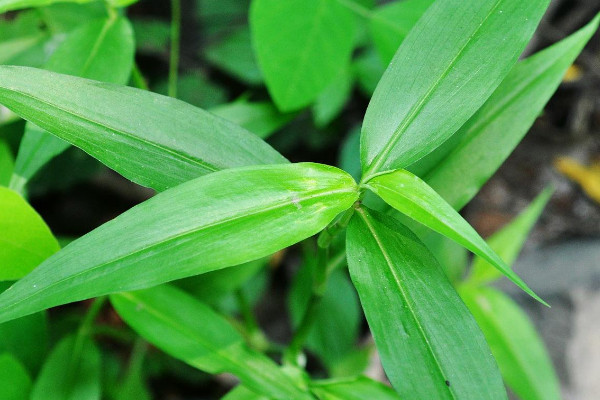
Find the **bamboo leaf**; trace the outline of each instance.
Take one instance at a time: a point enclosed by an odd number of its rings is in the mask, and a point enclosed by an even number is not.
[[[438,194],[417,176],[405,170],[397,170],[392,172],[376,176],[365,185],[395,209],[435,231],[442,234],[455,241],[490,263],[523,290],[542,303],[548,305],[528,287],[522,279],[507,266],[504,262],[488,245],[460,214],[456,211]]]
[[[195,367],[212,374],[228,372],[237,376],[242,384],[256,392],[275,398],[287,399],[310,400],[311,396],[306,391],[296,387],[293,381],[272,361],[260,353],[252,350],[246,345],[241,335],[227,321],[201,302],[179,290],[165,285],[137,292],[115,294],[111,296],[111,302],[121,317],[135,330],[148,341],[169,354]]]
[[[58,305],[111,293],[146,288],[165,282],[240,264],[269,255],[319,232],[339,213],[349,208],[358,197],[356,186],[352,178],[341,170],[324,165],[308,163],[250,167],[226,170],[196,179],[164,192],[139,205],[70,244],[0,296],[0,322]]]
[[[295,111],[312,103],[317,97],[349,63],[354,45],[356,21],[352,11],[338,1],[324,0],[252,0],[250,12],[250,25],[255,52],[269,91],[275,103],[281,111]]]
[[[401,398],[470,399],[507,399],[501,378],[483,335],[431,253],[409,230],[389,217],[365,210],[359,209],[348,225],[347,250],[350,273],[358,292],[385,369],[388,376]]]
[[[532,35],[550,0],[536,0],[524,2],[520,0],[484,0],[478,1],[446,0],[435,2],[419,20],[401,45],[375,91],[365,116],[362,135],[361,158],[366,181],[377,172],[408,166],[424,156],[440,145],[459,129],[483,104],[510,71]]]
[[[251,165],[283,163],[288,161],[259,138],[236,125],[178,100],[136,89],[77,78],[29,68],[2,66],[0,70],[0,102],[24,118],[82,149],[108,166],[137,183],[160,190],[164,190],[199,176],[222,169]]]
[[[20,279],[36,267],[43,261],[54,253],[59,250],[58,242],[42,219],[32,207],[17,193],[4,187],[0,187],[0,281]]]
[[[509,387],[522,399],[535,400],[557,400],[561,398],[559,383],[544,345],[535,328],[526,315],[512,300],[502,293],[492,288],[484,287],[465,287],[460,290],[461,296],[481,328],[496,360],[504,379]]]

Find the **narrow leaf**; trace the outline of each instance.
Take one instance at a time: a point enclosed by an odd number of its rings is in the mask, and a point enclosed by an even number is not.
[[[461,209],[472,199],[486,181],[491,177],[529,130],[560,83],[565,73],[597,29],[600,21],[599,15],[594,20],[573,35],[517,64],[511,72],[486,103],[449,141],[440,148],[441,154],[435,156],[437,161],[442,160],[433,168],[426,166],[420,170],[427,173],[423,179],[456,209]]]
[[[170,355],[211,374],[228,372],[237,376],[244,385],[254,391],[271,397],[285,399],[311,399],[310,395],[295,386],[292,380],[282,372],[276,364],[265,356],[250,349],[245,343],[242,336],[223,318],[199,301],[179,290],[165,285],[137,292],[115,294],[111,296],[111,301],[121,317],[144,338]]]
[[[48,357],[32,389],[31,400],[100,400],[101,396],[101,356],[99,351],[90,339],[84,339],[81,343],[77,341],[75,336],[69,336],[59,342]]]
[[[502,293],[492,288],[482,287],[478,288],[470,287],[464,287],[460,294],[482,330],[497,362],[504,379],[509,387],[519,398],[531,400],[557,400],[561,398],[559,383],[544,345],[535,328],[526,315],[512,300]]]
[[[516,218],[507,225],[490,237],[487,241],[491,249],[495,251],[508,266],[512,265],[516,259],[527,239],[531,230],[537,221],[553,193],[553,189],[549,188],[543,192]],[[502,275],[486,261],[480,257],[476,257],[474,261],[469,279],[469,283],[482,284],[488,283],[500,278]]]
[[[202,175],[222,169],[249,165],[285,163],[286,159],[257,137],[236,125],[190,105],[174,99],[137,89],[112,85],[29,68],[0,66],[0,102],[21,116],[63,139],[79,147],[134,182],[159,190],[163,190]]]
[[[252,0],[250,12],[250,24],[254,48],[268,88],[275,103],[281,111],[294,111],[312,103],[317,97],[334,79],[350,61],[354,43],[356,21],[352,11],[338,1],[324,0]]]
[[[531,37],[550,0],[535,0],[524,2],[520,0],[481,0],[477,1],[445,0],[433,4],[406,37],[380,82],[368,107],[363,126],[361,158],[366,178],[378,172],[407,166],[421,158],[441,144],[455,132],[479,109],[508,73]]]
[[[505,399],[506,395],[500,375],[481,332],[433,256],[414,234],[390,217],[359,209],[348,225],[347,250],[350,273],[359,295],[385,369],[388,376],[401,398],[438,399]]]
[[[43,261],[60,249],[58,243],[43,220],[31,206],[17,193],[9,189],[0,187],[0,280],[15,280],[20,279],[36,267]]]
[[[537,296],[504,262],[488,245],[460,214],[429,186],[415,175],[405,170],[397,170],[392,172],[376,176],[365,185],[395,209],[435,231],[444,235],[465,247],[475,254],[483,258],[505,275],[526,292],[539,301],[547,305],[544,301]]]
[[[0,354],[0,399],[7,400],[29,400],[29,396],[32,383],[28,373],[20,362],[9,353]]]
[[[54,306],[116,292],[146,288],[165,282],[240,264],[269,255],[319,232],[339,213],[349,208],[358,197],[355,183],[349,175],[333,167],[308,163],[253,167],[225,170],[196,179],[164,192],[141,204],[70,244],[0,296],[0,322]]]
[[[320,381],[314,382],[311,386],[313,392],[322,400],[363,400],[367,399],[380,400],[400,400],[400,397],[390,388],[381,383],[365,377],[359,377],[351,379]]]

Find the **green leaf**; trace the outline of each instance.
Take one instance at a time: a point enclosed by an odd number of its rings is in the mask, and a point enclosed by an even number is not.
[[[70,33],[65,40],[57,49],[47,63],[46,69],[54,72],[119,84],[127,83],[133,66],[135,47],[131,25],[125,18],[119,17],[96,20],[86,24]],[[25,131],[18,154],[15,167],[14,188],[19,189],[42,167],[49,161],[69,147],[69,143],[46,132],[31,122],[26,125]]]
[[[482,186],[500,166],[528,131],[560,83],[566,71],[598,28],[600,17],[597,16],[592,22],[571,36],[517,64],[507,77],[481,109],[444,145],[440,149],[441,154],[436,156],[437,160],[443,160],[425,175],[423,179],[456,209],[461,209],[472,199]],[[425,165],[422,169],[426,171],[431,167]],[[430,163],[435,164],[435,159]]]
[[[336,77],[324,90],[318,97],[313,107],[313,115],[316,126],[322,128],[326,126],[339,115],[350,98],[352,94],[352,90],[354,85],[354,78],[349,66],[342,71]]]
[[[145,341],[138,339],[134,345],[128,369],[122,381],[116,388],[115,400],[152,400],[152,396],[145,382],[144,367],[144,363],[148,345]]]
[[[0,399],[7,400],[29,400],[29,395],[32,383],[30,377],[22,364],[10,354],[6,353],[0,355],[0,383]]]
[[[475,254],[485,259],[523,290],[542,303],[548,305],[532,291],[504,262],[488,245],[460,214],[429,186],[415,175],[405,170],[397,170],[392,172],[376,176],[365,185],[395,209],[435,231],[451,239],[465,247]]]
[[[14,161],[13,157],[12,152],[9,146],[5,141],[0,139],[0,186],[7,186],[10,181],[14,167]]]
[[[206,109],[220,105],[227,101],[228,97],[225,89],[209,79],[202,70],[191,70],[182,75],[178,78],[177,91],[179,99],[194,106]],[[167,95],[169,90],[169,81],[165,79],[155,86],[153,90],[157,93]]]
[[[244,100],[240,100],[232,103],[222,105],[215,107],[210,110],[214,114],[239,125],[261,138],[266,139],[288,123],[295,117],[295,113],[280,113],[271,102],[251,102]]]
[[[47,35],[43,33],[39,33],[31,36],[21,37],[0,42],[0,64],[18,64],[19,57],[21,57],[28,52],[37,47],[48,39]]]
[[[388,377],[402,398],[437,399],[507,399],[501,378],[482,333],[430,252],[409,230],[388,216],[359,209],[348,225],[347,250],[350,273],[358,293]]]
[[[392,2],[379,7],[372,13],[369,22],[369,30],[374,43],[385,65],[390,63],[399,46],[416,23],[434,1],[435,0],[406,0],[402,1]]]
[[[544,345],[535,328],[526,315],[512,300],[502,293],[492,288],[482,287],[464,287],[460,292],[463,299],[483,331],[487,341],[497,362],[504,379],[513,392],[520,398],[530,400],[557,400],[561,398],[559,383]]]
[[[0,187],[0,281],[20,279],[27,274],[59,249],[58,243],[45,223],[33,208],[17,193],[4,187]]]
[[[84,3],[89,2],[94,0],[0,0],[0,13],[27,8],[47,6],[48,5],[61,2]]]
[[[99,351],[90,339],[76,340],[76,336],[70,336],[63,339],[57,344],[48,357],[34,385],[31,395],[31,400],[100,400],[101,396],[100,376],[101,372],[101,356]]]
[[[165,282],[240,264],[269,255],[319,232],[339,213],[347,209],[357,200],[358,195],[354,180],[341,170],[323,165],[307,163],[253,167],[225,170],[196,179],[162,193],[139,205],[70,244],[0,296],[0,322],[54,306],[120,291],[142,289]]]
[[[250,32],[246,26],[232,33],[221,41],[214,44],[206,48],[204,55],[209,62],[229,74],[245,83],[252,85],[259,85],[263,83],[263,78],[255,57],[252,47]]]
[[[5,352],[11,353],[14,356],[25,366],[33,377],[37,374],[47,352],[48,331],[46,314],[42,312],[0,324],[0,353]]]
[[[373,47],[369,47],[362,52],[353,62],[353,71],[356,77],[359,87],[365,95],[369,97],[373,94],[378,84],[378,83],[385,71],[386,67]]]
[[[260,395],[255,393],[243,386],[239,385],[229,392],[220,400],[273,400],[268,397]]]
[[[400,400],[400,397],[390,388],[381,383],[365,377],[357,377],[352,379],[321,381],[314,382],[311,386],[312,391],[322,400],[363,400],[367,399],[380,400]]]
[[[270,93],[279,109],[283,111],[294,111],[312,103],[324,89],[328,86],[350,61],[354,43],[356,21],[352,11],[338,1],[324,0],[253,0],[250,9],[250,26],[256,55]]]
[[[248,165],[285,163],[286,159],[257,137],[234,124],[178,100],[137,89],[112,85],[29,68],[0,66],[0,102],[20,115],[57,136],[79,147],[134,182],[159,190],[163,190],[202,175],[222,169]]]
[[[532,35],[550,0],[535,0],[524,2],[520,0],[447,0],[435,2],[413,28],[400,47],[380,82],[371,100],[364,119],[361,147],[361,157],[364,174],[367,180],[377,172],[408,166],[438,147],[464,124],[483,104],[510,71]]]
[[[507,225],[490,237],[487,241],[491,249],[495,251],[508,266],[512,265],[516,259],[527,239],[531,230],[539,218],[544,208],[552,196],[553,188],[549,188],[544,191],[516,218]],[[473,283],[478,285],[488,283],[501,278],[501,274],[486,261],[477,256],[474,261],[468,282]]]
[[[202,303],[181,291],[166,285],[137,292],[116,294],[111,296],[111,302],[121,317],[144,338],[173,357],[180,359],[195,367],[212,374],[227,372],[236,375],[245,386],[259,393],[282,399],[312,399],[305,391],[295,386],[292,380],[280,370],[276,364],[265,356],[250,349],[245,343],[242,336],[223,318]]]
[[[47,27],[48,30],[54,34],[66,34],[90,22],[107,17],[107,9],[104,2],[96,1],[86,3],[60,2],[41,8],[35,10],[36,14],[42,16],[43,22]]]

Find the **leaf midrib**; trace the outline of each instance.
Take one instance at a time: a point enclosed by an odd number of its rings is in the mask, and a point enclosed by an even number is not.
[[[421,324],[413,307],[401,283],[401,279],[397,274],[393,266],[394,264],[384,245],[380,240],[376,231],[368,219],[363,210],[359,208],[357,211],[365,223],[365,224],[371,233],[385,260],[394,279],[394,281],[410,313],[427,348],[437,367],[438,371],[444,380],[447,380],[446,375],[426,335],[425,329]],[[457,398],[451,386],[446,388],[455,400]]]

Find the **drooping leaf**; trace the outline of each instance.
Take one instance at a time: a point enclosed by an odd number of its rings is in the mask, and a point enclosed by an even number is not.
[[[550,187],[543,192],[516,218],[507,225],[490,237],[487,241],[491,249],[495,251],[507,265],[511,266],[514,262],[526,241],[529,234],[552,195],[553,190]],[[477,256],[474,261],[468,281],[475,284],[483,284],[488,283],[500,278],[502,275],[486,261]]]
[[[29,400],[29,396],[32,384],[31,379],[25,368],[20,361],[8,353],[0,354],[0,399],[7,400]]]
[[[0,322],[58,305],[120,291],[142,289],[165,282],[236,265],[266,256],[319,232],[339,213],[350,207],[358,196],[354,180],[341,170],[324,165],[308,163],[250,167],[220,171],[177,186],[148,200],[70,244],[0,296]]]
[[[45,6],[56,3],[62,2],[85,3],[93,0],[0,0],[0,13],[4,13],[8,11],[18,10],[20,9]]]
[[[264,76],[267,87],[275,103],[281,111],[294,111],[312,103],[323,90],[327,87],[349,62],[353,50],[356,20],[352,11],[338,1],[322,0],[252,0],[250,12],[250,24],[253,43],[258,61]]]
[[[376,176],[365,185],[395,209],[435,231],[444,235],[465,247],[475,254],[483,258],[505,275],[518,286],[537,300],[545,304],[525,283],[521,278],[508,267],[505,263],[488,245],[460,214],[429,186],[415,175],[405,170],[397,170],[392,172]]]
[[[266,139],[293,119],[295,115],[294,113],[280,113],[271,102],[250,102],[243,100],[231,103],[220,105],[211,109],[211,112],[229,121],[236,123],[261,138]]]
[[[389,64],[401,43],[420,18],[435,0],[405,0],[388,3],[381,6],[372,13],[369,22],[369,30],[374,43],[385,65]]]
[[[471,287],[464,287],[460,294],[482,330],[497,362],[503,377],[508,386],[522,399],[541,400],[557,400],[561,398],[560,387],[549,356],[540,337],[524,312],[509,298],[501,292],[495,289],[486,287]]]
[[[222,169],[250,165],[283,163],[288,162],[279,153],[254,135],[234,124],[178,100],[137,89],[92,81],[35,69],[5,66],[0,68],[0,102],[23,117],[65,140],[79,147],[134,182],[159,190],[163,190],[202,175]]]
[[[541,113],[545,105],[559,85],[566,71],[598,28],[600,17],[596,17],[593,21],[577,32],[558,43],[518,63],[482,108],[445,144],[440,147],[439,154],[431,153],[435,158],[419,169],[427,173],[423,175],[424,180],[456,209],[461,209],[469,202],[515,148]]]
[[[550,0],[535,0],[524,2],[520,0],[483,0],[479,1],[447,0],[434,2],[404,40],[374,93],[365,116],[361,141],[361,157],[364,173],[367,179],[377,172],[408,166],[435,149],[460,128],[483,104],[510,71],[532,35]]]
[[[167,285],[164,285],[142,291],[111,295],[111,302],[121,317],[144,338],[173,357],[180,359],[195,367],[213,374],[227,372],[236,375],[244,385],[256,392],[282,399],[312,399],[305,390],[298,388],[290,378],[282,372],[276,364],[265,356],[250,349],[245,343],[242,336],[223,318],[202,303],[181,291]]]
[[[0,280],[15,280],[20,279],[36,267],[43,261],[60,249],[58,243],[45,223],[37,213],[19,194],[7,188],[0,187]]]
[[[365,377],[356,377],[358,378],[339,380],[317,381],[311,385],[312,391],[317,395],[320,400],[363,400],[367,399],[388,400],[400,400],[400,397],[390,388],[381,383]]]
[[[469,399],[505,399],[506,395],[501,378],[483,335],[431,253],[408,229],[396,222],[390,217],[360,209],[349,223],[347,237],[347,250],[350,273],[358,293],[388,377],[402,398]]]

